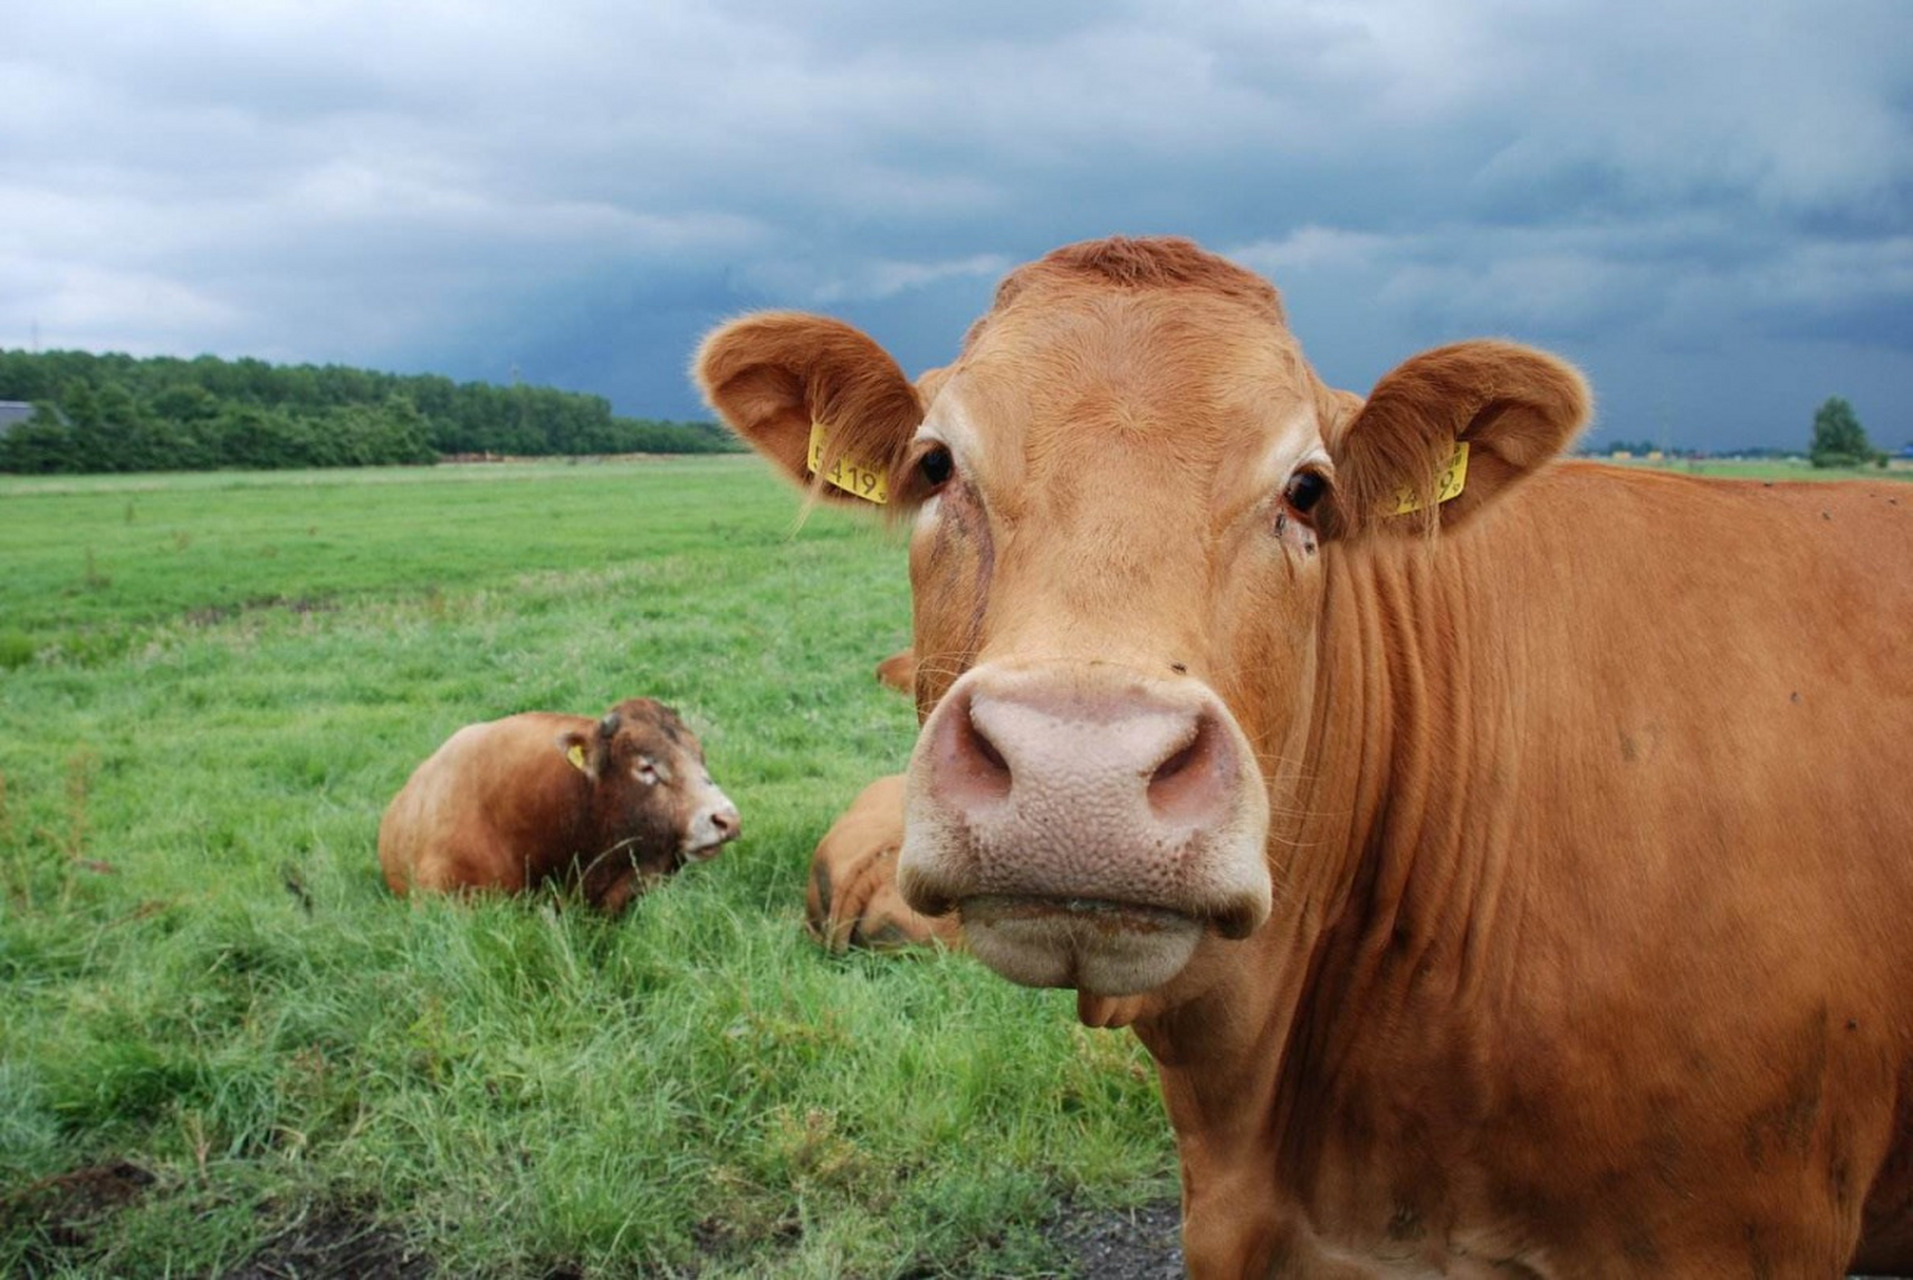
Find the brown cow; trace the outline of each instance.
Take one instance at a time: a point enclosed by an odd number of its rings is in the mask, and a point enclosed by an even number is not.
[[[615,915],[637,894],[689,862],[708,859],[740,833],[738,810],[710,778],[699,741],[670,708],[647,697],[622,701],[600,719],[547,712],[528,712],[461,728],[417,768],[386,810],[379,830],[379,854],[385,877],[393,892],[491,889],[517,893],[554,880],[576,882],[588,903]]]
[[[891,775],[868,785],[826,834],[815,851],[807,900],[807,920],[810,930],[829,950],[840,952],[851,946],[890,949],[933,942],[953,947],[960,945],[960,930],[954,916],[927,917],[913,910],[902,898],[896,884],[895,859],[903,841],[903,775]]]
[[[705,342],[698,369],[711,403],[757,448],[830,501],[857,501],[821,481],[848,468],[885,479],[891,513],[910,521],[921,734],[908,778],[899,886],[922,912],[960,912],[970,948],[1013,981],[1075,987],[1086,1022],[1132,1024],[1155,1059],[1182,1157],[1186,1255],[1194,1275],[1800,1276],[1913,1267],[1913,491],[1890,486],[1713,482],[1556,459],[1588,414],[1584,382],[1561,360],[1506,342],[1465,342],[1410,358],[1363,399],[1327,388],[1306,363],[1268,283],[1183,241],[1110,241],[1067,247],[1011,274],[928,396],[867,336],[829,319],[777,312],[734,321]],[[811,425],[824,424],[818,477],[808,477]]]
[[[914,691],[916,675],[916,664],[914,651],[908,647],[881,660],[874,671],[878,682],[899,692],[910,693]]]

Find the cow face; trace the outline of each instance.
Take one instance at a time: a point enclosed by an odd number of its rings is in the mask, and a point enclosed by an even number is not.
[[[597,828],[598,851],[621,850],[643,877],[663,876],[689,862],[709,859],[740,832],[738,811],[707,771],[700,742],[671,709],[649,698],[621,701],[590,729],[561,734],[557,744],[571,765],[591,781],[593,825]]]
[[[1503,343],[1468,344],[1419,356],[1384,379],[1368,402],[1325,387],[1305,362],[1269,284],[1183,241],[1110,241],[1069,247],[1011,274],[951,365],[911,386],[873,341],[837,322],[785,313],[745,318],[715,333],[700,352],[698,373],[713,404],[743,436],[824,501],[857,502],[856,487],[824,484],[829,476],[881,474],[891,515],[910,521],[920,737],[910,768],[899,882],[912,907],[932,915],[960,911],[972,950],[1011,980],[1114,996],[1161,989],[1199,952],[1264,928],[1298,851],[1282,821],[1318,715],[1323,605],[1337,548],[1461,522],[1568,440],[1586,408],[1579,377],[1552,358]],[[1470,483],[1453,501],[1438,502],[1441,470],[1462,441],[1470,445]]]

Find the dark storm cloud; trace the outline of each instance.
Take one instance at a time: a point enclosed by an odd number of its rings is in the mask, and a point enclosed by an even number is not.
[[[826,3],[493,3],[224,5],[204,2],[24,6],[0,51],[10,110],[0,114],[0,342],[191,353],[201,350],[549,381],[610,396],[628,414],[697,414],[683,365],[705,325],[753,305],[826,309],[870,328],[911,368],[943,362],[1004,269],[1062,242],[1106,233],[1182,232],[1273,275],[1310,353],[1329,378],[1359,389],[1417,347],[1476,333],[1500,333],[1554,346],[1586,365],[1602,392],[1601,434],[1637,436],[1657,425],[1689,444],[1797,443],[1817,397],[1845,393],[1892,444],[1913,373],[1913,8],[1893,0],[1838,5],[1371,0],[1349,3],[975,3],[959,7]]]

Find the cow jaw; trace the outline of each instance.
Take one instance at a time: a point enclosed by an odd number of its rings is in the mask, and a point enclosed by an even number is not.
[[[1030,986],[1069,986],[1098,995],[1129,995],[1161,987],[1184,969],[1207,933],[1241,939],[1269,916],[1272,886],[1265,858],[1268,812],[1264,786],[1248,741],[1220,700],[1196,679],[1163,680],[1115,668],[1078,663],[1047,663],[1028,667],[981,665],[954,684],[924,725],[909,776],[898,884],[911,907],[933,916],[960,910],[971,949],[1002,976]]]

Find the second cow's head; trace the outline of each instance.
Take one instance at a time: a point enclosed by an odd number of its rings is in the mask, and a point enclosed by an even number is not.
[[[1325,386],[1306,362],[1269,283],[1182,240],[1116,240],[1069,246],[1010,274],[950,365],[912,382],[872,339],[840,321],[795,312],[748,315],[710,335],[695,370],[712,404],[741,436],[822,501],[857,505],[881,495],[886,513],[909,524],[920,736],[910,770],[899,882],[914,907],[934,914],[960,909],[971,948],[1007,978],[1113,996],[1156,989],[1181,972],[1206,938],[1241,939],[1266,924],[1285,849],[1270,824],[1305,757],[1317,697],[1327,558],[1341,548],[1465,522],[1569,442],[1589,407],[1581,377],[1556,358],[1502,341],[1459,344],[1418,355],[1385,376],[1366,400]],[[1461,443],[1468,447],[1466,488],[1440,502],[1441,474]]]
[[[710,776],[700,741],[671,708],[649,697],[622,700],[598,720],[559,735],[556,745],[588,786],[585,879],[617,873],[628,865],[646,879],[669,875],[688,862],[708,860],[739,833],[738,810]]]

